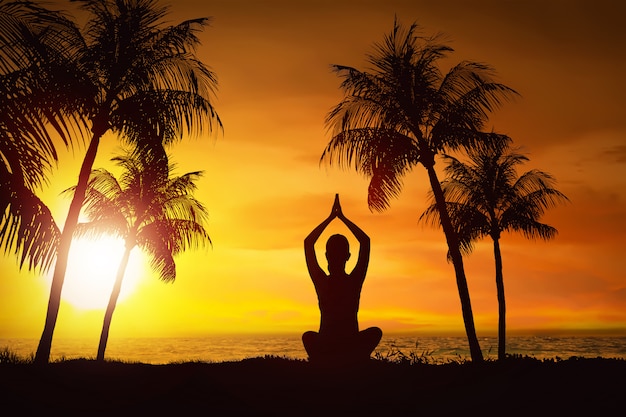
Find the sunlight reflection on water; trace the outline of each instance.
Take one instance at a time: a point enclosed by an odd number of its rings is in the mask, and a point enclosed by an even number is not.
[[[218,336],[179,338],[111,338],[107,347],[107,359],[158,364],[188,361],[223,362],[268,355],[300,359],[307,359],[299,335],[282,335],[278,336],[260,335],[239,335],[237,336]],[[540,359],[568,358],[573,356],[584,357],[626,358],[626,337],[509,337],[507,341],[507,353],[533,357]],[[384,336],[376,351],[380,356],[384,357],[398,351],[405,355],[424,356],[431,362],[439,363],[454,360],[469,360],[469,351],[466,339],[461,337]],[[97,350],[97,341],[82,339],[58,339],[53,342],[51,360],[77,358],[94,358]],[[11,351],[22,357],[29,357],[36,350],[38,339],[0,339],[0,348],[8,347]],[[479,338],[484,357],[493,359],[497,358],[497,338]]]

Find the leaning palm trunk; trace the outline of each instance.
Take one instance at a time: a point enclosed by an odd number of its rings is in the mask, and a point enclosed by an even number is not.
[[[106,346],[108,341],[109,331],[113,315],[121,290],[122,283],[129,260],[130,254],[132,249],[132,245],[126,244],[124,253],[121,261],[119,265],[115,281],[106,310],[98,348],[97,361],[104,361]]]
[[[499,315],[498,316],[498,360],[504,360],[506,355],[506,308],[504,288],[501,251],[500,252],[499,238],[494,238],[494,252],[496,275],[496,282],[498,306]]]
[[[35,357],[34,362],[37,364],[45,364],[49,361],[54,330],[55,328],[61,301],[61,295],[67,267],[70,248],[74,231],[78,222],[90,175],[96,156],[100,139],[104,131],[95,130],[80,170],[77,186],[70,206],[60,239],[52,281],[45,324]]]
[[[462,309],[462,314],[471,355],[472,362],[479,363],[483,361],[483,357],[479,342],[477,337],[474,323],[470,296],[467,281],[465,274],[462,255],[460,251],[459,240],[447,211],[444,195],[433,164],[428,164],[426,167],[433,193],[439,213],[442,228],[444,232],[449,250],[449,254],[455,270],[456,282]]]

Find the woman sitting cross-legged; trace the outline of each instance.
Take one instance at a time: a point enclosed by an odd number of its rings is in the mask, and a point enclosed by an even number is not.
[[[349,363],[368,360],[382,337],[382,331],[378,326],[359,331],[358,320],[358,313],[361,289],[366,276],[370,252],[370,239],[361,229],[343,215],[337,194],[330,215],[307,236],[304,241],[306,264],[317,294],[321,316],[319,332],[307,331],[301,337],[310,361],[320,363]],[[328,275],[319,265],[315,252],[314,245],[328,225],[335,218],[341,220],[358,240],[360,246],[356,265],[350,274],[345,271],[346,263],[350,257],[349,243],[345,235],[335,234],[329,238],[326,245],[326,256],[328,263]]]

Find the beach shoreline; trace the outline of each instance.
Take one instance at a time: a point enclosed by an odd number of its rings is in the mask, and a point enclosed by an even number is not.
[[[261,334],[247,335],[235,334],[231,335],[211,335],[195,337],[111,337],[107,345],[106,358],[112,360],[158,364],[187,361],[221,362],[242,360],[266,355],[306,360],[306,353],[299,334],[285,334],[281,335]],[[617,337],[509,336],[507,340],[507,354],[544,359],[578,357],[626,358],[626,337]],[[444,363],[451,360],[458,361],[469,360],[470,354],[466,337],[456,336],[427,337],[423,335],[401,335],[385,333],[381,341],[372,356],[384,359],[390,356],[414,355],[430,362]],[[50,361],[96,357],[99,335],[92,338],[54,338]],[[0,338],[0,349],[4,347],[19,356],[27,358],[35,353],[40,338],[19,339]],[[496,337],[481,337],[480,342],[485,359],[496,359],[498,342]]]
[[[6,409],[12,409],[24,416],[57,413],[61,415],[192,415],[201,414],[221,416],[312,416],[316,415],[379,416],[456,415],[460,413],[475,413],[482,416],[495,415],[533,416],[552,415],[609,415],[623,408],[623,394],[626,390],[626,361],[621,359],[588,358],[542,361],[532,358],[511,358],[502,362],[488,361],[481,365],[471,363],[415,364],[373,360],[365,364],[319,368],[307,361],[276,357],[260,357],[232,362],[185,362],[162,365],[108,361],[100,363],[90,359],[79,359],[54,362],[44,366],[37,366],[30,363],[0,363],[0,398]]]

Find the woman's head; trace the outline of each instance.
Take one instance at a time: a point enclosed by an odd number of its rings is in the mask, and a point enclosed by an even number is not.
[[[328,261],[329,269],[330,270],[337,268],[341,268],[342,271],[345,267],[345,264],[350,257],[349,246],[348,239],[344,235],[338,234],[333,234],[328,240],[326,244],[326,257]]]

